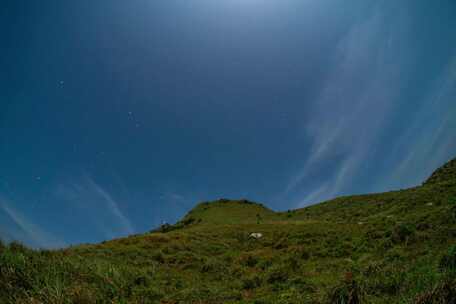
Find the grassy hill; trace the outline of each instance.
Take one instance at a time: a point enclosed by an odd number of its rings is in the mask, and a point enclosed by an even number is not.
[[[175,225],[167,225],[149,233],[105,242],[101,244],[78,246],[56,251],[34,251],[15,243],[0,246],[0,303],[255,303],[456,303],[456,159],[437,170],[422,186],[406,190],[378,194],[343,197],[306,208],[285,212],[275,212],[259,204],[243,200],[238,201],[222,200],[199,204]],[[263,237],[258,239],[248,237],[253,232],[262,233]]]

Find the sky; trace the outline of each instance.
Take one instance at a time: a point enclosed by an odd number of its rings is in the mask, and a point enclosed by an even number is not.
[[[456,2],[452,0],[429,1],[327,0],[135,0],[26,1],[5,0],[0,11],[0,236],[5,241],[18,240],[32,247],[53,248],[100,241],[148,231],[165,222],[175,222],[197,203],[222,198],[245,198],[262,203],[275,210],[299,208],[343,195],[388,191],[419,185],[438,167],[456,155]]]

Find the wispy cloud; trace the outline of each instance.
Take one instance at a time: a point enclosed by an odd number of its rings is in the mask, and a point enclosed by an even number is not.
[[[7,214],[12,221],[24,232],[27,239],[25,240],[23,239],[23,235],[18,235],[13,233],[11,237],[16,240],[23,241],[30,241],[35,247],[50,248],[60,248],[66,246],[66,244],[49,233],[46,232],[27,218],[20,212],[13,207],[11,203],[7,199],[0,197],[0,209]]]
[[[122,210],[119,203],[109,191],[98,183],[89,175],[85,174],[82,178],[73,178],[71,182],[61,183],[55,187],[54,195],[60,200],[71,203],[70,205],[84,210],[92,225],[103,233],[105,237],[110,238],[131,234],[136,232],[131,222]]]
[[[92,191],[98,194],[100,198],[104,201],[110,212],[118,219],[124,233],[131,234],[135,231],[134,230],[131,223],[125,215],[121,211],[118,204],[106,190],[96,183],[91,178],[87,178],[88,183]]]
[[[284,192],[284,196],[295,197],[298,207],[350,193],[356,189],[367,191],[382,191],[394,188],[411,186],[420,182],[437,167],[453,155],[456,149],[456,55],[451,59],[438,77],[427,75],[430,79],[435,78],[434,84],[419,89],[423,94],[421,99],[410,100],[404,89],[411,85],[416,91],[413,75],[403,75],[411,69],[404,65],[413,61],[408,57],[411,52],[407,37],[410,22],[406,14],[391,19],[379,4],[369,18],[353,26],[341,40],[335,52],[332,62],[336,62],[325,83],[321,88],[319,97],[313,101],[312,118],[305,121],[302,127],[307,137],[312,139],[312,148],[303,165],[289,181]],[[353,185],[365,182],[362,176],[369,176],[368,168],[375,168],[375,176],[360,188]],[[312,180],[314,176],[322,176],[317,172],[332,170],[320,182]],[[405,117],[396,117],[396,113],[403,113]],[[406,119],[407,123],[397,121]],[[376,165],[372,160],[382,163]]]
[[[410,121],[410,125],[408,129],[400,138],[394,146],[394,153],[400,155],[398,163],[395,169],[378,183],[381,184],[391,186],[392,182],[400,182],[403,187],[411,186],[420,182],[427,178],[435,168],[454,155],[456,148],[456,108],[456,54],[449,61],[441,74],[430,88],[428,94],[423,97],[424,101],[420,103],[421,107],[417,109],[414,119]]]
[[[394,41],[393,31],[389,32],[382,26],[383,16],[377,11],[370,19],[354,26],[341,41],[334,56],[339,63],[334,67],[321,91],[319,98],[315,102],[314,110],[316,119],[305,122],[304,129],[307,135],[313,138],[313,147],[303,167],[289,182],[285,192],[289,193],[299,187],[317,170],[327,163],[337,160],[336,169],[323,186],[307,195],[300,201],[300,205],[330,198],[342,192],[346,186],[354,177],[374,146],[382,126],[392,108],[394,100],[398,87],[395,81],[398,69],[394,62],[391,47]]]

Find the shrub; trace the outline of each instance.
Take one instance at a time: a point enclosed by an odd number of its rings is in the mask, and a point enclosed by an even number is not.
[[[440,259],[439,266],[440,270],[447,272],[455,272],[456,270],[456,245],[454,245],[449,248],[447,253]]]
[[[183,222],[181,222],[184,227],[190,225],[196,221],[195,218],[191,217],[188,218],[181,221]]]
[[[274,269],[268,274],[267,278],[267,282],[270,284],[286,282],[288,279],[288,274],[285,270],[281,269]]]
[[[454,205],[452,206],[449,213],[450,219],[451,220],[454,222],[456,221],[456,204],[452,204]]]
[[[260,260],[257,266],[259,268],[263,270],[265,270],[272,266],[273,265],[273,261],[269,259],[262,259],[264,260]]]
[[[88,304],[97,303],[96,295],[95,295],[93,291],[85,286],[84,287],[80,286],[75,286],[70,290],[68,295],[71,299],[72,303],[79,304]]]
[[[450,197],[449,200],[449,204],[454,205],[456,205],[456,196],[452,196],[454,197]]]
[[[161,251],[160,251],[153,253],[151,257],[154,260],[160,263],[164,263],[165,261],[164,255],[163,255]]]
[[[417,230],[419,231],[423,231],[431,229],[432,227],[430,223],[422,222],[417,224]]]
[[[293,256],[290,256],[285,259],[287,265],[292,269],[297,269],[299,267],[299,263],[297,258]]]
[[[398,270],[393,267],[389,267],[385,270],[383,266],[375,263],[368,266],[364,273],[367,277],[363,283],[363,289],[367,292],[375,294],[382,294],[395,295],[399,294],[403,285],[404,281],[404,272]]]
[[[353,276],[351,273],[347,273],[345,279],[343,283],[333,288],[330,292],[328,296],[328,304],[357,304],[361,303],[361,290],[358,284],[353,280]]]
[[[242,282],[242,288],[246,290],[249,290],[254,289],[260,286],[261,286],[261,279],[257,276],[253,276],[255,277],[243,279]]]
[[[28,251],[28,247],[27,249],[22,243],[15,241],[14,241],[9,244],[9,248],[12,252],[19,253],[24,253]]]
[[[248,234],[244,232],[236,232],[234,235],[234,237],[240,244],[244,244],[248,242],[250,239]]]
[[[260,224],[262,222],[262,218],[260,214],[256,214],[256,218],[257,224]]]
[[[414,300],[413,304],[456,304],[456,281],[450,281],[446,280],[435,287],[431,290],[420,294]]]
[[[401,224],[394,227],[394,228],[391,235],[391,238],[394,243],[407,243],[414,234],[415,233],[415,229],[409,225],[405,224]]]
[[[306,260],[310,259],[311,255],[310,252],[309,252],[306,250],[301,250],[299,257],[304,260]]]
[[[248,255],[246,256],[242,256],[240,261],[242,265],[244,265],[248,267],[253,267],[257,265],[259,260],[258,258],[252,255]]]
[[[201,268],[201,272],[204,273],[223,273],[226,269],[225,265],[221,263],[218,260],[214,259],[207,259],[209,260],[205,260],[204,263]]]
[[[176,229],[175,225],[165,224],[160,225],[157,229],[151,230],[151,233],[157,232],[166,233],[172,231]]]
[[[405,260],[406,258],[403,251],[400,248],[394,247],[393,248],[387,251],[385,255],[385,260],[389,262],[396,262],[400,261],[401,262]]]

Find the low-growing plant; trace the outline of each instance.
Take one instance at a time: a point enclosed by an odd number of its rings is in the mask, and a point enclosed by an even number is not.
[[[396,226],[395,226],[392,232],[391,237],[392,241],[395,243],[408,243],[410,239],[414,236],[415,232],[415,228],[408,224],[400,224]]]
[[[452,245],[448,250],[446,254],[442,256],[440,260],[439,265],[440,270],[445,272],[452,273],[452,274],[456,273],[456,245]]]
[[[266,278],[267,283],[272,284],[278,283],[282,283],[287,281],[289,277],[289,272],[286,270],[282,268],[277,267],[275,268],[270,270],[267,275],[267,280]]]
[[[343,282],[335,287],[331,290],[328,296],[328,304],[357,304],[362,303],[361,296],[361,290],[357,282],[353,278],[353,273],[347,273],[345,278]]]
[[[445,280],[435,286],[435,287],[428,291],[421,293],[414,299],[413,304],[456,304],[456,282],[453,280]]]
[[[260,277],[255,275],[256,276],[246,278],[242,280],[242,288],[248,290],[254,289],[262,285],[262,281]]]

